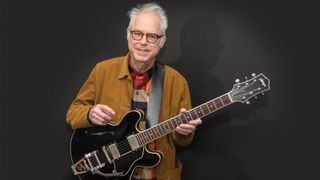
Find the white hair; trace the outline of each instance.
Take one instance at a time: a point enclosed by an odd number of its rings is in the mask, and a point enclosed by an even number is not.
[[[154,14],[159,17],[160,21],[160,23],[161,33],[165,36],[168,25],[168,21],[166,13],[164,9],[156,3],[154,2],[151,3],[143,4],[131,9],[132,10],[128,11],[128,15],[130,20],[129,23],[127,30],[127,38],[129,39],[130,34],[130,30],[129,29],[133,24],[135,20],[138,15],[144,12],[150,12]]]

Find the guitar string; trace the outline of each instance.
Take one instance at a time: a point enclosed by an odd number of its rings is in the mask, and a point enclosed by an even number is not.
[[[142,144],[146,144],[152,141],[148,140],[151,139],[155,139],[147,133],[150,132],[156,136],[156,138],[160,137],[165,134],[169,131],[173,130],[171,127],[177,128],[175,127],[178,127],[174,125],[171,120],[174,120],[178,125],[182,123],[180,122],[188,121],[188,119],[187,118],[183,118],[186,120],[181,119],[181,115],[176,117],[175,117],[165,122],[166,124],[168,126],[165,126],[165,124],[162,124],[164,129],[165,129],[165,133],[162,132],[164,130],[159,126],[158,126],[162,131],[160,131],[155,128],[153,128],[154,131],[151,130],[153,129],[149,129],[146,131],[142,132],[141,136],[147,135],[145,136],[148,136],[144,138],[138,137],[136,138],[144,139],[141,141],[145,142]],[[185,112],[190,114],[188,115],[194,119],[202,117],[207,114],[202,112],[207,111],[209,112],[207,113],[213,112],[208,106],[207,108],[208,104],[208,103],[212,102],[210,100],[209,102],[205,103],[194,108],[189,111]],[[123,149],[129,150],[131,149],[130,144],[126,141],[125,140],[118,143],[117,144],[118,147]],[[200,117],[196,111],[198,109],[203,110],[199,112],[202,114]],[[207,109],[205,110],[204,111],[204,106]],[[161,135],[159,137],[157,134],[157,133]],[[169,123],[171,123],[171,126],[170,125]],[[213,99],[212,101],[214,103]],[[196,118],[194,116],[195,114]],[[155,131],[156,133],[153,132]]]
[[[145,145],[152,141],[149,140],[153,138],[146,132],[150,132],[156,136],[156,138],[160,137],[168,133],[168,131],[172,131],[174,129],[170,128],[172,127],[176,128],[175,124],[172,122],[174,122],[178,125],[185,121],[184,120],[188,121],[188,118],[181,119],[182,115],[180,115],[170,119],[159,126],[156,127],[160,128],[160,131],[154,127],[153,129],[148,129],[148,130],[138,134],[142,135],[140,136],[147,135],[147,137],[143,138],[136,136],[141,139],[139,140],[144,143],[142,144]],[[208,113],[213,112],[217,109],[211,110],[208,105],[208,103],[214,102],[212,103],[217,104],[213,100],[198,106],[186,112],[186,113],[190,113],[188,115],[194,119],[196,119],[192,116],[195,115],[197,119],[206,115],[205,111],[208,111]],[[128,141],[124,140],[116,144],[120,150],[122,154],[128,152],[132,150],[130,145]],[[104,157],[98,151],[97,157],[102,160],[101,156]],[[199,116],[197,112],[196,113],[197,109],[199,112],[199,108],[202,115]],[[94,163],[99,164],[95,157],[94,159]],[[163,129],[164,127],[165,131],[163,134]],[[161,135],[159,137],[157,133]],[[208,109],[205,110],[204,107]],[[171,127],[170,125],[169,123],[171,123]]]
[[[96,153],[97,157],[93,156],[89,157],[89,160],[90,162],[93,166],[94,167],[101,165],[103,162],[107,162],[105,158],[104,159],[104,155],[100,153],[101,152],[97,150]]]
[[[151,139],[155,139],[151,137],[148,133],[149,132],[150,134],[154,134],[156,137],[157,138],[162,136],[163,134],[159,133],[154,127],[149,129],[148,130],[141,133],[142,134],[146,135],[148,137],[145,137],[145,138],[147,142],[148,143],[144,143],[144,145],[149,143]],[[129,145],[128,141],[124,140],[125,141],[122,141],[118,143],[117,144],[118,148],[123,150],[123,149],[127,151],[130,151],[131,150],[130,143]],[[158,134],[160,134],[160,136],[159,136],[155,133],[152,132],[156,131],[158,132]],[[171,130],[173,129],[169,129],[169,131]],[[142,138],[138,137],[136,138],[140,138],[140,139]],[[152,131],[153,129],[154,131]],[[137,133],[136,135],[138,135]]]
[[[181,122],[188,121],[188,118],[185,118],[181,119],[182,115],[174,117],[173,118],[167,121],[162,124],[162,127],[158,126],[160,128],[160,132],[159,130],[155,128],[151,129],[151,128],[146,131],[139,133],[142,136],[147,135],[143,138],[137,136],[143,143],[143,145],[147,144],[152,141],[149,140],[156,139],[151,136],[153,133],[156,138],[157,138],[162,136],[173,130],[172,127],[176,128],[177,126],[174,125],[173,120],[174,120],[177,125],[181,124]],[[196,119],[194,117],[195,114],[196,118],[200,118],[200,117],[196,111],[196,109],[202,109],[201,114],[205,115],[204,111],[208,111],[211,112],[211,108],[204,106],[208,109],[206,110],[202,110],[204,109],[203,106],[206,105],[211,102],[211,101],[208,101],[208,102],[198,106],[186,112],[189,117],[192,117],[192,119]],[[131,149],[131,147],[128,141],[124,140],[122,142],[116,143],[117,147],[122,150],[126,151],[130,151]],[[163,133],[163,129],[162,128],[164,128],[165,129],[165,133]],[[214,102],[214,100],[212,100],[213,104]],[[156,135],[159,134],[160,134],[160,136]],[[169,124],[170,122],[171,124],[171,125]]]
[[[181,119],[182,116],[177,116],[168,121],[161,125],[163,127],[157,126],[159,129],[154,128],[148,130],[144,132],[143,133],[148,136],[145,139],[143,139],[140,137],[139,137],[142,143],[149,142],[148,138],[149,136],[149,139],[152,139],[152,136],[148,135],[147,131],[148,132],[151,132],[151,135],[153,134],[157,137],[158,137],[157,133],[161,135],[164,135],[169,131],[174,129],[170,127],[175,127],[177,127],[173,124],[172,124],[174,122],[179,125],[180,124],[185,120],[188,121],[188,117],[189,116],[184,116],[187,117],[186,119]],[[209,106],[207,104],[212,102],[210,101],[208,103],[204,103],[203,105],[200,105],[194,108],[189,111],[187,111],[188,115],[194,119],[196,119],[192,116],[194,115],[197,117],[199,117],[197,112],[196,111],[200,108],[201,111],[200,111],[202,115],[199,116],[202,117],[207,114],[205,112],[209,113],[217,110],[211,110]],[[103,159],[100,157],[105,157],[98,151],[96,152],[97,157],[93,156],[92,156],[88,159],[92,161],[92,163],[99,164],[99,159]],[[126,142],[125,140],[118,143],[118,147],[123,148],[130,151],[131,149],[130,145],[127,140]],[[164,134],[162,128],[166,129]],[[205,110],[203,106],[204,106],[205,104],[206,106],[204,107],[208,108]],[[215,99],[212,101],[216,106],[216,104],[214,101]],[[178,121],[177,123],[177,119],[179,119]],[[170,125],[169,122],[170,124],[171,122],[171,126]],[[169,129],[167,128],[168,126],[169,128]],[[221,108],[216,108],[219,109]]]
[[[176,123],[177,124],[181,124],[178,122],[180,122],[184,120],[179,120],[181,121],[177,122],[177,118],[181,117],[179,116],[178,116],[174,118],[169,119],[169,120],[162,124],[164,129],[165,129],[165,133],[163,133],[163,128],[162,130],[160,126],[157,127],[159,127],[161,131],[157,130],[156,127],[151,128],[146,131],[143,132],[142,131],[141,136],[144,136],[144,137],[145,138],[138,137],[143,143],[143,145],[145,145],[153,141],[151,140],[156,139],[164,135],[173,130],[171,127],[177,128],[176,127],[173,123],[172,125],[173,119]],[[117,144],[117,145],[119,149],[129,150],[130,152],[131,148],[131,147],[127,140],[125,140],[118,143]],[[152,137],[151,135],[153,135],[156,137],[154,138]],[[168,124],[171,123],[171,126]],[[160,136],[158,135],[156,134],[160,134]],[[167,124],[167,126],[164,125]],[[137,133],[136,135],[138,135]],[[152,134],[150,135],[148,134]],[[143,135],[147,135],[145,136]],[[192,115],[191,116],[192,118]],[[155,132],[157,133],[154,133]],[[145,139],[147,140],[144,140]]]
[[[187,112],[191,113],[188,115],[190,116],[194,119],[196,119],[192,116],[194,115],[197,117],[202,117],[211,112],[213,112],[216,110],[210,111],[212,110],[208,107],[205,108],[207,108],[206,111],[203,107],[197,107]],[[104,158],[105,161],[105,156],[99,151],[96,152],[97,157],[93,156],[90,157],[91,163],[95,164],[100,165],[101,161]],[[169,127],[169,131],[173,129],[171,127],[177,127],[173,124],[172,123],[174,122],[178,123],[176,124],[181,124],[178,122],[182,121],[183,122],[180,117],[174,118],[172,119],[175,121],[168,121],[166,124],[169,126],[162,126],[167,130],[168,130],[167,127]],[[156,127],[144,132],[148,132],[148,131],[155,135],[157,137],[158,137],[157,133],[160,134],[160,136],[165,134],[167,133],[163,133],[163,128],[162,130],[160,126],[156,126],[160,129],[158,129]],[[120,147],[125,148],[130,151],[131,149],[127,141],[122,141],[118,143],[119,148]],[[200,111],[202,115],[199,116],[197,112],[195,111],[200,108],[201,111]],[[177,118],[178,118],[181,120],[177,122]],[[148,135],[148,133],[144,133],[147,135]],[[171,125],[170,127],[170,124],[168,123],[171,123]],[[140,138],[141,140],[141,137],[137,137]],[[186,119],[187,121],[189,120],[187,119]],[[155,131],[156,133],[154,133]],[[142,141],[144,141],[143,139]],[[150,139],[150,136],[149,137]]]

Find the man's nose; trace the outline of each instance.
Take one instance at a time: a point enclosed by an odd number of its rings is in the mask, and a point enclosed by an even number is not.
[[[144,35],[140,41],[141,44],[147,44],[148,40],[147,42],[147,35]]]

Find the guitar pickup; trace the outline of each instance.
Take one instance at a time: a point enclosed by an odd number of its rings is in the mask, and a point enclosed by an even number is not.
[[[140,148],[138,141],[135,135],[131,135],[127,137],[127,139],[129,143],[132,150],[132,151],[136,150]]]

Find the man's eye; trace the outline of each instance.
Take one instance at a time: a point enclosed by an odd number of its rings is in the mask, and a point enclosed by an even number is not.
[[[157,35],[151,34],[149,34],[149,38],[153,40],[156,40],[158,38]]]
[[[141,36],[143,34],[141,32],[137,32],[137,31],[133,33],[137,36]]]

